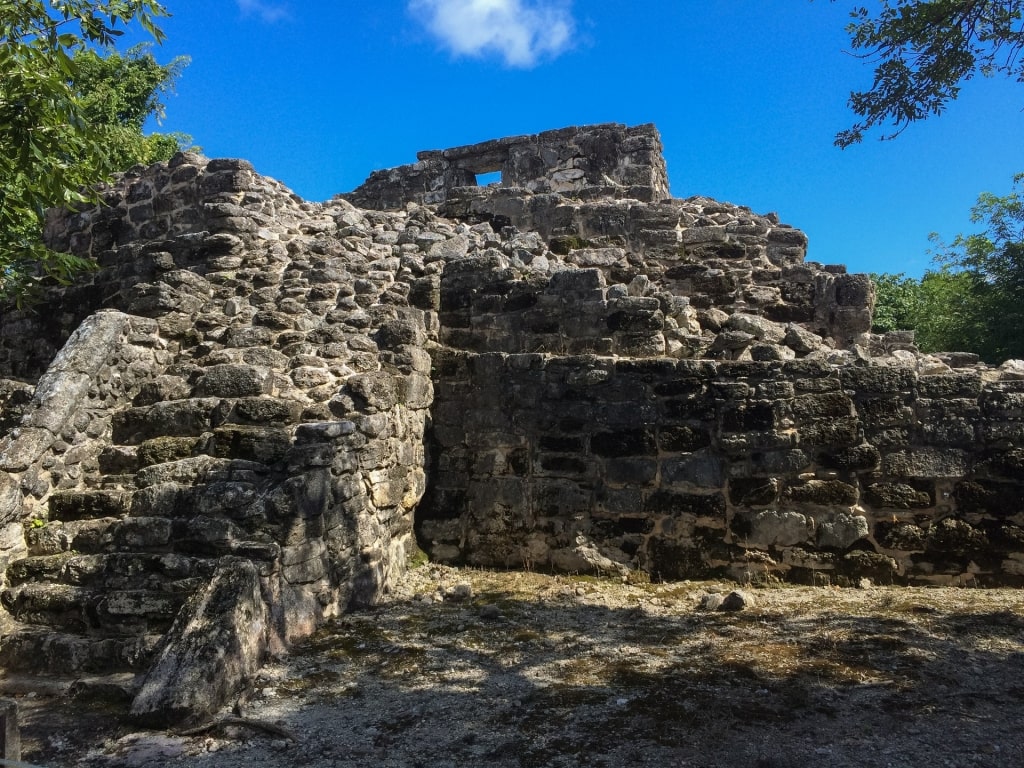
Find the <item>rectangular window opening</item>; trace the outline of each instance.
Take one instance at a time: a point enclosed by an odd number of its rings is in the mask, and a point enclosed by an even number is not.
[[[476,186],[496,186],[501,184],[502,178],[501,170],[485,173],[480,173],[476,174]]]

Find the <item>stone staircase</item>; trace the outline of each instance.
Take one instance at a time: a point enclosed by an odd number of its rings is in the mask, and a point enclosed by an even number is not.
[[[22,673],[66,679],[114,675],[133,700],[132,713],[155,722],[199,721],[238,692],[268,652],[278,652],[351,606],[376,602],[402,567],[412,534],[411,510],[423,492],[423,429],[431,394],[423,312],[408,306],[391,273],[399,264],[363,264],[372,236],[349,234],[348,253],[318,230],[293,247],[290,260],[279,243],[253,254],[252,285],[227,276],[171,270],[158,283],[133,286],[126,310],[97,313],[43,378],[21,424],[0,441],[0,513],[22,512],[3,540],[8,555],[0,595],[0,666],[7,675]],[[9,542],[13,531],[24,534],[23,548]],[[272,270],[259,261],[268,252],[277,260]],[[306,248],[330,250],[333,256],[311,256]]]
[[[103,473],[89,479],[91,487],[79,490],[57,490],[50,495],[45,515],[25,525],[27,556],[9,563],[0,602],[16,623],[0,640],[0,662],[7,670],[73,676],[92,673],[146,671],[161,637],[165,635],[187,598],[212,577],[220,557],[233,555],[256,561],[265,575],[278,570],[281,548],[270,533],[260,497],[278,478],[270,466],[250,459],[256,455],[269,460],[281,459],[292,438],[287,428],[236,424],[214,425],[214,410],[224,419],[236,414],[278,414],[274,398],[225,399],[193,398],[129,408],[114,416],[114,443],[99,457]]]

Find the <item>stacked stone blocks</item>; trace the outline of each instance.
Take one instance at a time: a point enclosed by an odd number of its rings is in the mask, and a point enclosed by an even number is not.
[[[870,335],[873,292],[868,278],[805,260],[807,237],[774,216],[705,198],[671,199],[656,130],[603,124],[423,154],[416,165],[374,174],[353,194],[321,204],[306,203],[243,161],[184,156],[119,178],[98,209],[51,213],[50,244],[95,259],[99,269],[74,286],[52,290],[43,311],[0,314],[0,547],[6,575],[0,599],[13,625],[0,642],[0,659],[9,668],[60,671],[136,670],[135,713],[153,721],[200,721],[242,689],[262,661],[343,610],[377,601],[403,566],[414,539],[439,561],[613,573],[642,568],[656,578],[780,578],[817,583],[1019,583],[1024,575],[1021,450],[1024,384],[1016,367],[988,368],[968,353],[920,356],[909,334]],[[477,174],[501,169],[497,186],[473,187]]]

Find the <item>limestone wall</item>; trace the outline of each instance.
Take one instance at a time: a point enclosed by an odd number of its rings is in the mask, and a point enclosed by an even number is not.
[[[589,195],[610,197],[625,196],[647,201],[667,199],[669,187],[659,134],[653,125],[630,127],[618,124],[603,124],[576,128],[566,128],[528,136],[509,137],[457,148],[418,152],[418,163],[373,172],[363,185],[343,197],[357,206],[374,209],[401,208],[405,203],[442,204],[460,187],[476,187],[478,174],[501,172],[498,186],[518,189],[519,194],[552,192],[575,195],[589,189]]]
[[[408,305],[389,215],[379,213],[376,224],[341,200],[327,208],[300,203],[279,183],[259,177],[244,163],[180,155],[173,163],[126,175],[106,193],[106,208],[51,218],[51,241],[95,258],[99,267],[86,285],[55,290],[46,311],[5,314],[0,350],[9,374],[29,380],[39,406],[29,405],[3,443],[5,519],[13,522],[11,546],[25,555],[8,566],[0,603],[24,627],[0,640],[0,659],[7,668],[70,673],[110,667],[152,671],[135,713],[151,719],[202,718],[239,688],[261,655],[309,634],[327,617],[378,600],[403,567],[412,542],[412,512],[425,486],[423,434],[432,392],[426,351],[428,314]],[[258,639],[237,645],[238,663],[204,668],[223,655],[204,654],[202,644],[240,633],[203,612],[215,600],[220,616],[251,617]],[[224,603],[233,592],[242,599],[256,588],[260,605]],[[145,328],[148,358],[135,353]],[[46,359],[67,338],[62,353]]]
[[[640,568],[666,581],[724,576],[742,580],[773,576],[804,583],[851,584],[864,577],[882,583],[1020,583],[1024,558],[1024,489],[1019,442],[1024,435],[1024,380],[986,380],[974,369],[925,376],[900,366],[835,366],[823,361],[737,362],[454,352],[437,352],[431,479],[429,493],[417,513],[418,530],[436,558],[479,565],[601,572]]]
[[[776,576],[811,582],[1020,583],[1024,570],[1020,445],[1024,437],[1024,376],[1016,365],[990,370],[969,354],[920,356],[910,334],[868,334],[874,297],[868,278],[805,260],[807,237],[772,215],[702,198],[670,200],[656,131],[605,124],[424,154],[418,165],[376,174],[349,198],[308,204],[243,161],[185,156],[126,174],[105,191],[104,207],[50,214],[49,243],[93,259],[98,267],[80,285],[53,288],[37,309],[0,311],[0,512],[7,563],[0,598],[15,628],[0,639],[0,661],[6,668],[66,673],[127,668],[147,674],[133,711],[154,721],[202,720],[240,689],[265,656],[312,632],[326,617],[378,600],[404,566],[414,540],[444,561],[596,571],[642,568],[657,578]],[[461,186],[496,168],[505,175],[496,187]]]

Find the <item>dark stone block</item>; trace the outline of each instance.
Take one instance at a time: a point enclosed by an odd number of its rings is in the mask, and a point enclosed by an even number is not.
[[[858,492],[856,487],[837,480],[810,480],[800,484],[792,484],[787,486],[783,494],[783,500],[792,502],[813,504],[821,506],[851,506],[857,503]]]
[[[604,461],[604,471],[606,480],[612,484],[635,485],[649,485],[654,482],[657,475],[658,466],[657,459],[619,458]]]
[[[890,453],[883,458],[883,471],[894,477],[940,478],[962,478],[967,472],[971,457],[966,451],[950,448],[938,448],[925,447]]]
[[[722,460],[706,451],[702,451],[688,455],[662,461],[662,483],[689,485],[706,488],[721,488],[724,481],[724,468]]]
[[[868,428],[873,428],[904,425],[915,421],[913,412],[907,405],[907,399],[902,396],[887,396],[882,397],[858,398],[856,409],[858,414]]]
[[[582,475],[587,473],[590,468],[587,462],[579,458],[555,455],[542,455],[538,462],[539,466],[543,471],[560,474],[577,475]]]
[[[666,418],[687,420],[708,419],[713,418],[715,414],[714,403],[704,397],[694,396],[690,397],[669,399],[662,401],[661,406]]]
[[[608,329],[613,332],[639,333],[661,331],[664,327],[664,317],[660,310],[637,310],[629,312],[621,311],[612,312],[608,317],[606,324]]]
[[[781,475],[800,472],[810,465],[810,459],[802,450],[794,449],[786,451],[775,451],[755,454],[751,456],[751,467],[753,476],[776,475]]]
[[[677,425],[675,426],[664,426],[658,430],[657,439],[658,447],[663,451],[688,453],[708,447],[711,443],[711,435],[709,430],[704,428],[685,425]]]
[[[729,498],[732,503],[741,506],[769,506],[777,499],[779,488],[779,481],[775,478],[731,478],[729,482]]]
[[[911,430],[906,427],[890,427],[892,428],[879,429],[865,428],[864,437],[869,443],[875,446],[884,453],[906,449],[911,445]]]
[[[974,424],[966,419],[930,415],[922,422],[922,435],[924,444],[941,447],[953,447],[970,448],[978,442]]]
[[[853,404],[851,400],[844,392],[828,392],[827,393],[803,395],[794,398],[791,404],[792,412],[798,424],[821,419],[851,417],[853,410]]]
[[[638,488],[611,488],[604,486],[597,491],[597,503],[595,509],[595,514],[615,515],[640,513],[643,509],[643,491]]]
[[[351,376],[347,379],[345,388],[362,404],[364,408],[368,406],[380,410],[387,410],[399,403],[402,398],[401,380],[397,376],[384,372],[371,372]]]
[[[690,514],[697,516],[712,517],[725,520],[726,506],[725,500],[721,493],[703,494],[697,494],[658,490],[648,496],[644,504],[644,508],[647,512],[673,515]]]
[[[231,398],[264,395],[271,387],[271,378],[267,370],[253,366],[237,364],[223,364],[206,367],[197,382],[196,391],[198,395]]]
[[[862,441],[861,424],[857,418],[846,418],[826,419],[802,425],[798,430],[800,444],[805,446],[828,447],[834,450],[848,445],[852,448]]]
[[[205,446],[205,439],[198,437],[161,437],[147,440],[140,444],[137,452],[138,466],[143,467],[173,461],[195,455],[199,449]]]
[[[912,391],[917,382],[916,372],[908,368],[886,367],[847,367],[842,369],[841,374],[844,389],[853,390],[858,398],[863,395],[872,394],[879,394],[908,393]]]
[[[813,307],[803,303],[798,304],[792,303],[779,303],[765,306],[762,311],[764,317],[769,320],[780,323],[803,323],[812,321],[814,316]],[[794,297],[789,297],[791,301]]]
[[[254,397],[252,398],[242,398],[237,401],[234,408],[227,417],[227,421],[237,421],[241,423],[264,424],[285,424],[292,423],[298,420],[299,405],[295,402],[268,397]]]
[[[665,340],[661,333],[638,333],[616,332],[614,336],[612,349],[613,353],[621,356],[648,357],[659,357],[665,354]]]
[[[642,536],[652,531],[654,526],[653,521],[647,518],[637,517],[619,517],[611,519],[602,519],[592,520],[590,524],[590,533],[597,540],[604,543],[625,550],[624,544],[631,544],[628,554],[635,553]]]
[[[433,487],[426,493],[422,502],[417,508],[416,513],[417,520],[448,520],[460,518],[467,510],[467,495],[465,489],[447,489]]]
[[[1019,525],[1005,521],[992,521],[983,521],[978,524],[978,528],[983,532],[993,549],[1005,553],[1024,551],[1024,528]]]
[[[699,379],[685,378],[681,378],[668,381],[658,382],[654,384],[654,393],[660,397],[677,397],[681,395],[688,397],[695,397],[704,394],[708,391],[708,385]]]
[[[1004,451],[994,452],[982,461],[977,468],[976,472],[987,476],[993,479],[1003,479],[1024,482],[1024,449],[1016,448]]]
[[[973,371],[947,374],[920,376],[918,380],[918,395],[923,398],[977,398],[982,392],[982,381],[979,373]]]
[[[49,519],[67,521],[113,517],[120,517],[127,513],[131,500],[131,495],[123,491],[93,490],[83,490],[79,491],[55,491],[48,500]]]
[[[774,403],[765,401],[735,404],[729,403],[722,409],[721,418],[721,429],[727,432],[770,431],[774,429],[776,421]]]
[[[582,489],[572,480],[546,479],[539,479],[532,484],[533,496],[533,507],[536,515],[541,516],[565,519],[577,513],[588,513],[594,506],[592,497],[590,493]]]
[[[541,450],[549,452],[574,453],[579,453],[583,451],[583,439],[580,437],[573,437],[554,435],[545,435],[540,438],[539,445]]]
[[[647,566],[652,578],[657,581],[675,581],[689,579],[704,579],[715,575],[714,569],[705,561],[703,552],[694,545],[658,537],[649,540],[647,551]]]
[[[291,434],[286,428],[242,425],[230,425],[216,428],[214,432],[213,451],[214,455],[220,457],[250,460],[266,464],[271,464],[284,458],[291,445]]]
[[[591,297],[595,291],[602,289],[605,284],[603,275],[599,269],[592,268],[588,269],[568,270],[555,273],[551,278],[545,293],[586,298]]]
[[[988,514],[1000,519],[1017,515],[1024,512],[1024,485],[982,480],[965,480],[957,484],[954,494],[961,512],[980,513]]]
[[[837,564],[837,572],[854,582],[862,578],[868,578],[878,584],[892,584],[898,571],[898,565],[891,557],[871,551],[863,550],[855,550],[840,558]]]
[[[939,554],[949,556],[971,557],[985,550],[988,545],[988,541],[983,532],[972,526],[965,521],[951,518],[947,518],[934,524],[928,529],[925,552],[926,556],[933,554]]]
[[[639,430],[624,430],[594,434],[591,439],[591,451],[596,455],[604,457],[639,456],[655,453],[655,440],[652,431],[647,429]]]
[[[911,523],[887,520],[877,523],[874,530],[875,539],[881,546],[887,549],[901,551],[919,551],[925,549],[926,532],[920,527]]]
[[[867,486],[864,497],[867,504],[877,508],[904,509],[911,509],[928,508],[934,505],[934,483],[924,483],[918,482],[913,484],[905,483],[873,483]]]

